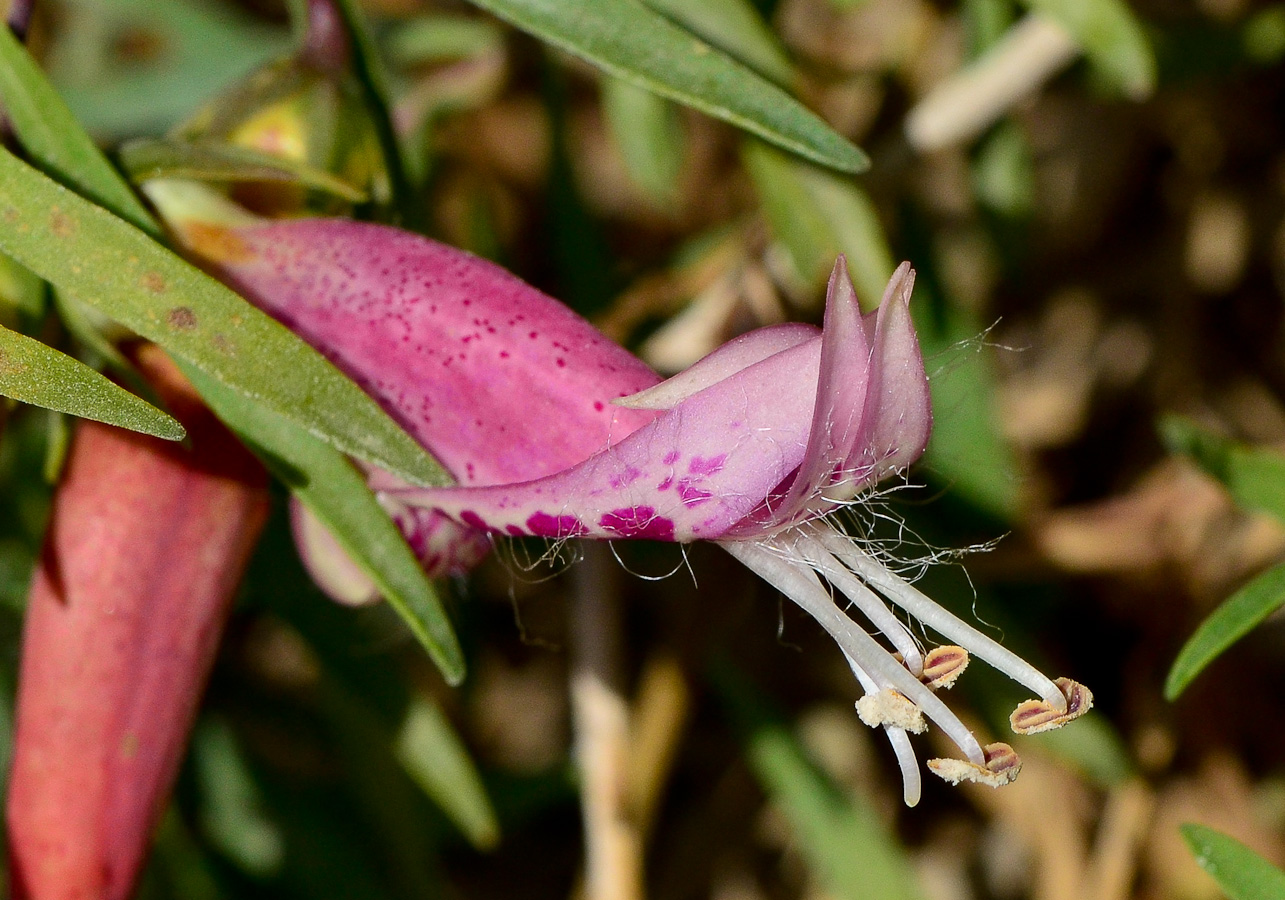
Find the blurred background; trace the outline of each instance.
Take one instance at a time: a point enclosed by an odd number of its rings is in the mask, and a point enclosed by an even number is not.
[[[542,543],[509,545],[448,593],[471,671],[462,689],[449,689],[388,608],[334,606],[304,576],[288,534],[283,493],[241,595],[143,891],[145,899],[582,897],[584,842],[568,683],[586,608],[592,610],[628,712],[624,796],[642,853],[645,895],[659,900],[1217,898],[1178,833],[1180,823],[1202,822],[1285,864],[1285,628],[1270,617],[1168,700],[1165,682],[1182,645],[1226,598],[1257,584],[1236,634],[1285,601],[1279,581],[1252,581],[1285,557],[1285,315],[1285,4],[1219,0],[1094,4],[1088,41],[1055,24],[1080,4],[997,0],[735,0],[651,4],[796,95],[871,156],[871,170],[855,178],[816,168],[708,117],[614,79],[460,1],[366,0],[362,4],[392,76],[390,95],[412,189],[396,198],[405,223],[498,262],[581,312],[665,373],[683,368],[730,337],[766,323],[817,320],[835,253],[846,251],[862,301],[873,305],[896,261],[910,259],[920,275],[913,306],[933,385],[937,431],[913,483],[871,508],[872,537],[909,534],[898,552],[926,565],[920,588],[1050,673],[1084,681],[1097,696],[1095,712],[1054,735],[1007,739],[1007,713],[1026,694],[978,662],[947,699],[983,735],[1011,741],[1026,765],[1017,783],[998,791],[926,781],[922,804],[905,810],[892,753],[853,713],[857,688],[839,652],[811,621],[713,547],[565,547],[550,561]],[[271,0],[64,0],[38,3],[28,43],[80,120],[104,146],[169,133],[217,96],[249,95],[235,128],[307,143],[327,121],[330,169],[378,190],[346,94],[321,102],[271,63],[293,48],[286,7]],[[7,758],[22,606],[68,424],[41,409],[8,409],[0,457],[0,762]],[[294,187],[256,187],[235,195],[250,206],[277,209]],[[352,213],[345,200],[308,197],[314,211]],[[946,755],[927,738],[921,756]]]

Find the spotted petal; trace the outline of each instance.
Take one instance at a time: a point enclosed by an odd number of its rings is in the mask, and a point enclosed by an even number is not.
[[[723,538],[731,528],[762,507],[780,483],[803,462],[821,358],[821,341],[814,338],[772,355],[696,393],[612,447],[563,472],[526,483],[476,488],[417,489],[397,494],[402,501],[432,507],[464,523],[499,533],[550,537],[647,538],[674,541]]]
[[[342,220],[297,220],[228,228],[180,222],[180,231],[191,246],[214,263],[227,281],[318,349],[370,393],[463,484],[493,484],[527,480],[556,472],[584,459],[654,418],[655,412],[614,407],[612,401],[655,385],[660,380],[649,368],[568,309],[497,266],[459,250],[391,228]]]

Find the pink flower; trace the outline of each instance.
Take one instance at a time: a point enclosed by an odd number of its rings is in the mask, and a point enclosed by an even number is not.
[[[862,316],[842,258],[837,262],[828,290],[824,327],[784,325],[747,333],[663,384],[645,366],[557,303],[489,263],[435,243],[387,228],[339,221],[296,221],[198,233],[189,223],[185,232],[199,250],[215,254],[227,280],[303,336],[367,389],[459,479],[458,487],[416,488],[377,474],[371,480],[394,511],[415,510],[456,523],[458,534],[715,542],[807,610],[837,640],[866,695],[857,705],[863,722],[884,727],[900,759],[906,803],[917,803],[921,782],[907,733],[923,730],[931,719],[957,744],[965,760],[932,760],[929,765],[945,778],[999,784],[1012,780],[1020,764],[1007,744],[982,745],[933,691],[953,683],[973,652],[1040,695],[1014,712],[1012,726],[1024,732],[1056,727],[1090,708],[1089,691],[1065,678],[1056,683],[919,592],[837,526],[837,514],[882,480],[901,473],[922,454],[932,426],[928,384],[908,306],[915,276],[907,263],[895,272],[877,312]],[[889,602],[957,644],[924,652]],[[897,657],[840,609],[822,578],[846,597],[889,642]]]
[[[267,515],[266,477],[258,464],[216,420],[157,347],[147,347],[138,365],[188,431],[190,448],[87,421],[80,422],[56,497],[46,544],[29,595],[23,635],[15,746],[6,812],[14,900],[125,900],[131,895],[157,822],[164,811],[236,587]]]

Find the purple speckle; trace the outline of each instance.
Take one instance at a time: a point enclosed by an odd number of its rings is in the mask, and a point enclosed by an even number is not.
[[[711,458],[693,457],[688,468],[689,474],[707,476],[715,474],[723,469],[727,458],[727,454],[720,454]]]
[[[576,517],[569,515],[554,516],[544,512],[536,512],[526,520],[526,526],[530,533],[539,536],[553,538],[567,538],[585,534],[589,531]]]
[[[516,537],[525,535],[527,533],[519,526],[510,524],[505,527],[506,532],[510,535]]]
[[[676,491],[686,507],[694,507],[714,496],[711,492],[693,486],[691,479],[684,478],[679,480]]]
[[[619,489],[636,481],[643,474],[642,471],[634,467],[628,467],[623,473],[612,475],[609,480],[610,486],[614,489]]]
[[[672,450],[665,454],[662,461],[664,465],[672,465],[680,459],[681,455],[677,450]]]
[[[657,491],[663,491],[668,490],[673,484],[674,480],[673,475],[667,477],[657,485]]]
[[[618,508],[602,516],[599,521],[599,525],[623,537],[662,540],[674,540],[674,522],[670,519],[658,516],[654,508],[650,506]]]

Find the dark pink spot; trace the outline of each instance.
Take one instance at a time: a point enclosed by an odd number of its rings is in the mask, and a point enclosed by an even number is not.
[[[471,510],[464,510],[459,513],[459,519],[465,524],[477,529],[485,531],[491,530],[490,526],[476,513]]]
[[[710,458],[693,457],[689,465],[688,470],[691,474],[706,476],[715,474],[723,469],[727,456],[726,454],[721,454]]]
[[[558,357],[556,361],[557,366],[561,368],[566,366],[566,362],[564,358]]]
[[[522,536],[527,533],[519,526],[510,524],[505,527],[507,533],[512,536]]]
[[[692,479],[685,478],[678,481],[677,492],[685,506],[693,507],[709,499],[714,495],[710,492],[693,486]]]
[[[569,515],[554,516],[544,512],[536,512],[526,520],[526,525],[530,533],[539,536],[553,538],[567,538],[585,534],[589,531],[576,517]]]
[[[597,411],[602,411],[604,408],[604,404],[600,401],[594,401],[593,408]]]
[[[657,490],[662,491],[669,489],[672,485],[674,481],[673,475],[665,478],[662,482],[657,485]]]
[[[666,465],[671,465],[678,461],[681,455],[678,451],[669,451],[663,458],[662,462]]]
[[[599,521],[599,525],[623,537],[662,540],[674,540],[674,524],[672,520],[656,515],[655,509],[649,505],[636,507],[620,508],[603,515]]]

